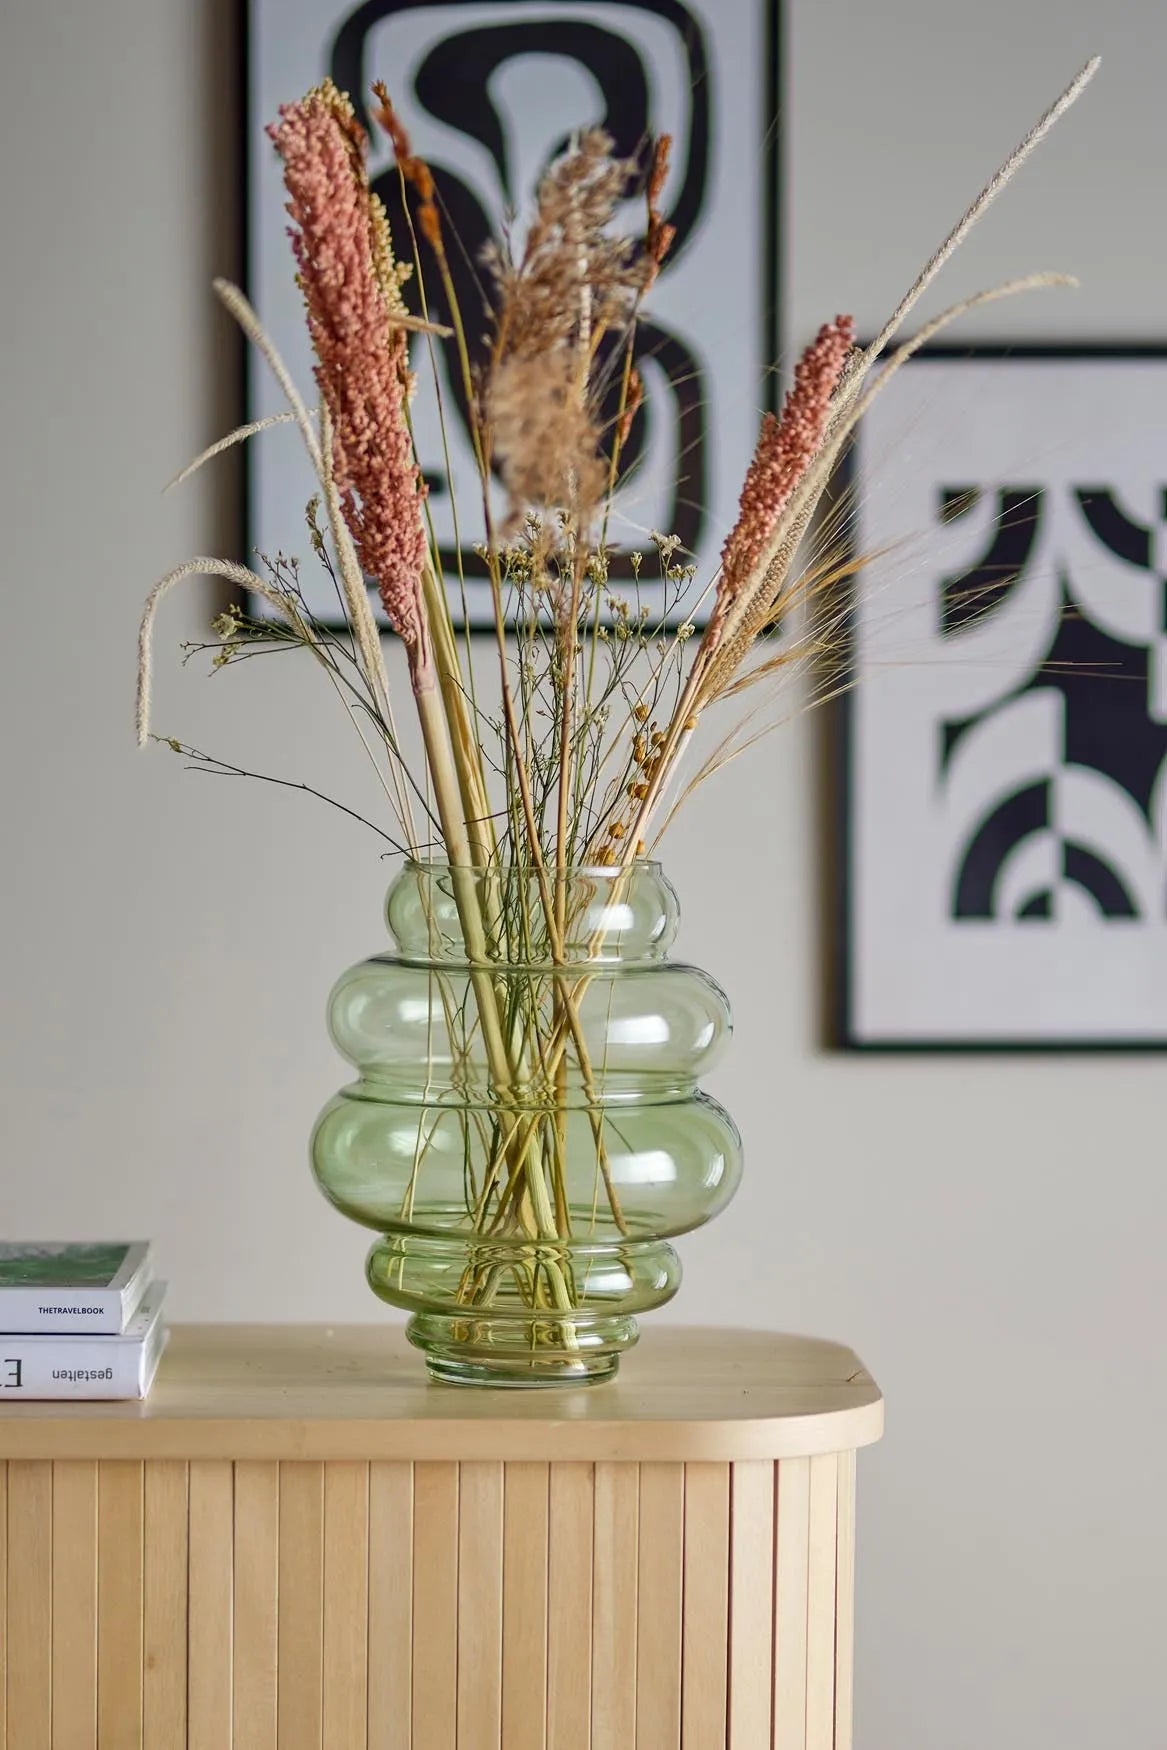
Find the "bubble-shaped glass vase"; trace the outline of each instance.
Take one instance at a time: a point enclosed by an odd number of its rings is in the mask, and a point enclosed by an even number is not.
[[[325,1107],[312,1134],[312,1166],[323,1193],[341,1212],[379,1233],[367,1260],[368,1281],[379,1298],[412,1314],[407,1332],[438,1379],[477,1384],[561,1385],[605,1378],[637,1336],[636,1317],[671,1300],[681,1275],[672,1239],[705,1223],[728,1202],[741,1176],[741,1140],[729,1115],[697,1086],[732,1030],[726,997],[706,973],[666,958],[679,922],[676,894],[655,862],[609,868],[460,870],[445,863],[409,862],[389,889],[385,913],[395,949],[362,961],[343,975],[329,998],[329,1031],[358,1076]]]

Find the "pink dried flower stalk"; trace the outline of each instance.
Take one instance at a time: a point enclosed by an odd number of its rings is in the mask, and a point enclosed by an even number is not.
[[[400,312],[399,271],[393,267],[384,210],[369,188],[365,165],[367,142],[347,99],[328,80],[300,101],[280,108],[280,122],[267,129],[283,160],[291,236],[316,359],[315,377],[332,422],[334,475],[344,516],[365,573],[374,579],[391,624],[407,646],[414,683],[430,672],[431,659],[421,580],[428,553],[421,508],[424,491],[405,416],[408,375],[405,331],[392,320]]]
[[[852,317],[841,316],[821,327],[814,341],[805,349],[796,368],[794,384],[786,398],[780,417],[767,413],[742,490],[738,520],[722,551],[722,573],[717,593],[719,606],[736,599],[760,564],[772,540],[781,512],[821,445],[833,396],[855,338]]]

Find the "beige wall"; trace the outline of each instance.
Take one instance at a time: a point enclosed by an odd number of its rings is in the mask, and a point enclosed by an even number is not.
[[[377,1314],[360,1275],[364,1240],[320,1202],[305,1170],[306,1131],[342,1072],[322,1031],[321,1004],[335,972],[377,942],[383,871],[360,830],[275,790],[183,775],[169,754],[135,755],[130,732],[134,626],[144,588],[170,563],[229,538],[228,470],[163,501],[161,482],[230,419],[237,354],[205,288],[211,272],[232,266],[234,90],[226,0],[25,0],[0,22],[0,562],[3,566],[3,996],[1,1234],[142,1232],[154,1235],[177,1318],[359,1319]],[[1163,1059],[840,1059],[815,1049],[819,899],[834,877],[816,858],[814,737],[801,722],[705,796],[674,834],[668,855],[687,913],[684,947],[730,990],[739,1032],[716,1090],[741,1120],[749,1173],[734,1209],[690,1246],[678,1318],[810,1329],[847,1338],[867,1357],[889,1394],[889,1435],[861,1466],[859,1717],[866,1750],[1156,1750],[1167,1740],[1159,1694],[1167,1529],[1165,1498]],[[984,0],[970,8],[942,0],[791,0],[788,340],[843,306],[868,329],[1022,125],[1094,47],[1108,58],[1098,85],[946,277],[950,293],[1035,267],[1079,268],[1082,292],[997,312],[980,333],[1158,339],[1167,325],[1162,84],[1167,28],[1156,0]],[[294,662],[259,662],[211,681],[178,672],[170,653],[205,625],[208,592],[198,585],[163,615],[158,724],[210,749],[365,796],[330,700]]]

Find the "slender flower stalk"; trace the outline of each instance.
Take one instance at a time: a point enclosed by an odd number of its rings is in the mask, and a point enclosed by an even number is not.
[[[851,316],[841,316],[821,327],[814,341],[805,349],[796,367],[794,382],[779,417],[767,413],[742,491],[738,521],[723,546],[721,573],[705,646],[715,643],[728,606],[759,583],[759,566],[768,552],[782,510],[820,448],[844,367],[854,342],[854,324]]]
[[[327,81],[300,102],[284,106],[269,132],[284,162],[293,249],[316,357],[315,378],[332,423],[332,467],[344,515],[366,574],[374,579],[390,623],[405,643],[415,683],[430,680],[432,663],[421,581],[428,554],[421,509],[424,491],[405,416],[408,370],[405,331],[393,318],[404,313],[383,207],[369,189],[365,168],[366,142],[349,102]]]

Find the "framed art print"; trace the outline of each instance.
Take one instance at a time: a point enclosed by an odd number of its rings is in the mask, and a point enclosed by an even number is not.
[[[627,470],[609,527],[613,581],[632,580],[631,553],[646,546],[653,531],[677,535],[708,581],[716,566],[720,532],[731,526],[777,358],[779,0],[349,0],[251,0],[248,43],[249,287],[252,300],[298,383],[311,389],[311,360],[288,243],[279,164],[262,131],[283,103],[329,75],[350,95],[371,137],[370,170],[399,244],[409,236],[389,145],[367,113],[371,83],[384,78],[417,152],[429,162],[456,246],[450,254],[472,350],[488,327],[482,253],[492,239],[490,214],[512,209],[520,243],[524,211],[543,169],[581,129],[600,125],[612,135],[619,153],[645,161],[648,137],[669,132],[674,145],[663,205],[677,235],[635,340],[645,396],[622,453]],[[443,447],[431,395],[417,397],[417,440],[456,621],[463,621],[462,590],[451,577],[456,516],[465,552],[482,537],[481,491],[472,456],[462,381],[452,340],[437,348],[437,370],[451,430],[449,453]],[[249,547],[273,554],[297,538],[314,482],[291,430],[276,429],[249,447]],[[668,600],[646,572],[637,596],[654,623],[694,618],[692,596]],[[249,418],[280,411],[279,394],[258,354],[250,361]],[[493,614],[485,571],[472,563],[465,585],[465,622],[486,626]],[[441,287],[420,241],[420,263],[433,317],[445,317]],[[308,605],[324,622],[336,617],[324,578]],[[643,229],[643,201],[635,198],[619,215],[629,235]],[[431,367],[419,337],[411,361],[419,374]]]
[[[843,1043],[863,1047],[1167,1047],[1167,352],[1132,348],[1017,348],[927,351],[908,364],[866,415],[852,459],[857,551],[873,556],[856,584],[850,630],[851,688],[844,713]]]

